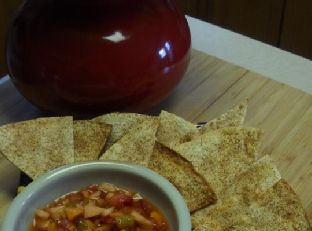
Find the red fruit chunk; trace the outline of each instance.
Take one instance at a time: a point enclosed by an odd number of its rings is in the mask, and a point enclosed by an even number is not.
[[[126,206],[130,206],[133,202],[133,200],[131,196],[126,195],[123,193],[118,193],[111,197],[109,202],[111,206],[116,207],[114,208],[120,209]]]

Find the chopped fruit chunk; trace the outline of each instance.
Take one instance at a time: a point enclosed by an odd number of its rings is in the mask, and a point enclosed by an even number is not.
[[[135,193],[118,188],[109,184],[102,184],[100,185],[92,185],[76,192],[72,192],[63,196],[48,204],[45,208],[37,209],[31,226],[27,231],[170,231],[167,221],[156,207],[138,193]]]
[[[47,212],[41,209],[37,209],[35,212],[36,216],[37,216],[43,219],[48,219],[50,216],[51,215]]]
[[[135,220],[136,221],[141,224],[146,225],[152,225],[153,223],[149,220],[147,219],[143,216],[137,212],[136,211],[132,211],[131,214],[133,216]]]
[[[65,207],[65,212],[66,216],[69,221],[72,221],[82,214],[84,213],[82,212],[84,212],[82,208],[75,208],[67,207],[66,209]]]
[[[96,206],[88,205],[84,207],[84,218],[88,218],[93,217],[100,215],[101,215],[102,211],[103,213],[103,208],[98,207]]]

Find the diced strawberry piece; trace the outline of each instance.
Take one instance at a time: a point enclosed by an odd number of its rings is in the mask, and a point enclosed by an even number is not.
[[[111,197],[109,202],[111,206],[116,207],[114,208],[120,209],[126,206],[128,206],[132,204],[133,202],[133,200],[131,196],[123,194],[124,193],[118,193]]]
[[[151,204],[144,200],[141,201],[141,206],[145,212],[146,214],[150,214],[153,210],[153,208]]]
[[[104,224],[112,225],[115,224],[115,219],[114,218],[109,216],[104,216],[106,217],[101,217],[100,220],[101,223]]]
[[[81,201],[83,199],[81,195],[77,193],[73,193],[66,196],[68,197],[66,197],[69,201],[73,202],[71,201]]]
[[[91,185],[86,189],[92,192],[96,191],[98,189],[98,185],[96,184],[92,184],[94,185]]]

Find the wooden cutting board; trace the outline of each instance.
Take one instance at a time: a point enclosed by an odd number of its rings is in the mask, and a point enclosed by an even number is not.
[[[250,71],[194,50],[189,68],[184,78],[168,99],[148,113],[157,114],[162,109],[172,112],[194,122],[207,121],[216,117],[245,99],[249,97],[249,106],[246,121],[246,126],[250,126],[263,128],[265,132],[261,152],[272,156],[284,177],[299,195],[308,213],[310,220],[312,220],[312,114],[312,95],[303,92],[281,83],[272,80]],[[25,120],[44,115],[30,104],[17,92],[7,77],[0,81],[0,125],[11,122]],[[19,178],[19,171],[2,157],[0,157],[0,220],[14,195]]]

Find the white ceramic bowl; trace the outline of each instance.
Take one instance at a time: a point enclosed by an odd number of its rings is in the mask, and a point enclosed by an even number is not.
[[[4,219],[2,231],[26,231],[31,223],[35,209],[43,207],[60,196],[72,191],[75,191],[92,184],[104,182],[111,183],[119,187],[139,192],[158,207],[168,219],[172,231],[191,231],[191,220],[189,212],[185,203],[182,197],[175,187],[164,178],[156,173],[148,169],[141,166],[118,162],[94,161],[96,162],[88,162],[69,165],[59,168],[48,173],[38,179],[27,186],[25,191],[17,196],[12,203]]]

